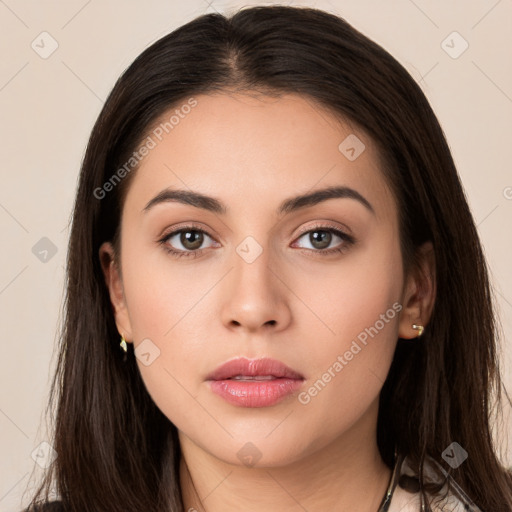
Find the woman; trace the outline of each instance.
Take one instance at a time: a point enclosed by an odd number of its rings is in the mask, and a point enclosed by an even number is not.
[[[501,389],[492,298],[482,248],[450,152],[438,122],[420,88],[395,59],[340,18],[315,9],[277,6],[246,8],[228,18],[215,14],[201,16],[166,36],[144,51],[118,80],[93,129],[81,170],[68,255],[67,313],[51,400],[58,400],[54,446],[58,456],[28,510],[47,500],[49,487],[55,481],[61,504],[45,505],[42,510],[109,511],[337,510],[342,511],[512,510],[512,476],[499,462],[491,437],[493,392],[499,401]]]

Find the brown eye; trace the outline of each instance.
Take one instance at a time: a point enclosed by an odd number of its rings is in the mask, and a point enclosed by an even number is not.
[[[335,252],[342,252],[355,242],[355,239],[351,236],[337,229],[328,227],[319,226],[304,233],[297,240],[305,239],[309,243],[310,247],[298,246],[322,254],[329,254]],[[329,247],[338,240],[335,239],[339,239],[338,243],[333,247]]]
[[[188,226],[172,232],[167,235],[159,241],[168,252],[176,256],[198,256],[206,247],[202,247],[207,239],[210,239],[213,243],[209,244],[211,248],[215,242],[206,232],[193,226]]]
[[[331,242],[332,238],[332,233],[326,230],[317,230],[309,232],[309,240],[315,249],[324,249],[328,247]]]
[[[199,249],[203,242],[204,238],[203,233],[199,231],[195,230],[188,230],[186,231],[182,231],[180,235],[180,242],[186,249],[191,250],[195,250]]]

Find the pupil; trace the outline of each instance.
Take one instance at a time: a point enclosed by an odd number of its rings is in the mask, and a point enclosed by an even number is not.
[[[329,231],[315,231],[310,233],[310,237],[312,244],[315,248],[322,249],[328,247],[330,243],[332,235]]]
[[[202,233],[197,231],[189,230],[191,231],[182,232],[181,237],[181,242],[183,246],[191,250],[195,250],[199,248],[202,244]]]

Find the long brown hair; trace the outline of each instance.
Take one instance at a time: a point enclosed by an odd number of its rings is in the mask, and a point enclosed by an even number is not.
[[[470,454],[465,462],[449,473],[483,512],[512,511],[512,477],[501,465],[494,446],[491,427],[501,399],[502,386],[498,362],[498,331],[488,273],[477,231],[443,132],[419,85],[390,54],[335,15],[311,8],[264,6],[243,9],[228,17],[216,13],[200,16],[152,44],[127,69],[114,86],[93,129],[81,169],[68,250],[66,306],[56,373],[51,387],[50,404],[57,404],[53,445],[58,455],[29,506],[46,499],[53,482],[68,512],[100,512],[181,511],[183,507],[179,482],[180,449],[176,427],[161,413],[147,393],[136,364],[132,343],[128,345],[128,361],[122,361],[118,334],[97,251],[104,241],[118,241],[121,212],[125,194],[137,167],[127,172],[106,191],[104,186],[127,161],[161,115],[199,95],[223,90],[258,91],[277,96],[288,92],[302,94],[359,127],[378,144],[383,169],[399,204],[402,257],[407,270],[415,264],[415,249],[430,239],[435,250],[436,302],[426,333],[412,344],[398,340],[394,361],[381,393],[377,432],[379,449],[385,462],[391,467],[394,451],[408,455],[419,475],[423,494],[427,486],[421,467],[428,456],[447,468],[440,454],[455,440]]]

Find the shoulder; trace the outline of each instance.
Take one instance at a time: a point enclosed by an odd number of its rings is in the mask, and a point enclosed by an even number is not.
[[[406,456],[403,460],[399,469],[399,475],[388,512],[418,512],[422,510],[422,502],[419,490],[419,484],[414,472],[410,466]],[[449,490],[447,484],[441,491],[440,498],[436,498],[432,504],[433,511],[454,512],[464,512],[468,511],[477,512],[482,512],[467,496],[454,480],[450,479],[451,487]],[[434,465],[439,465],[432,459],[425,461],[424,471],[427,476],[434,478],[435,473],[433,471]],[[440,468],[444,475],[448,475]]]

